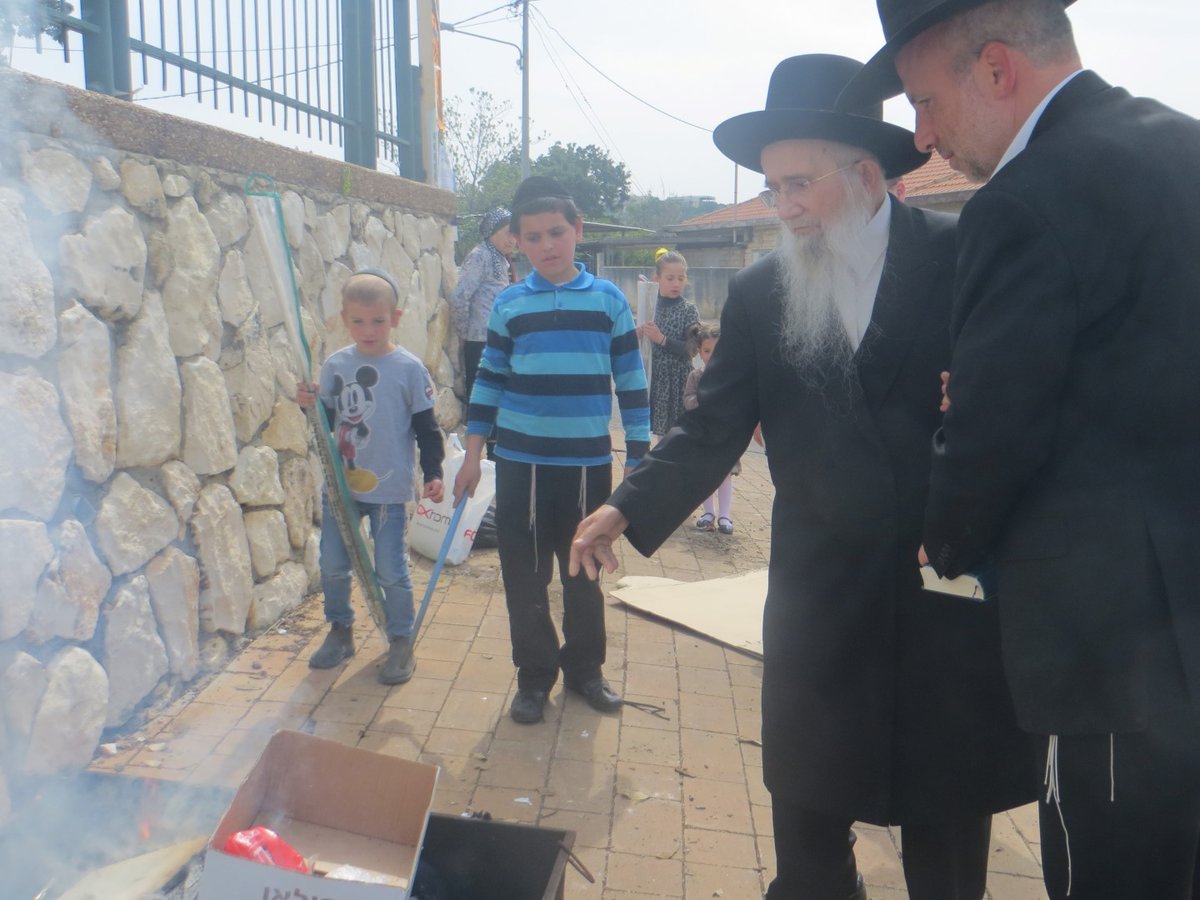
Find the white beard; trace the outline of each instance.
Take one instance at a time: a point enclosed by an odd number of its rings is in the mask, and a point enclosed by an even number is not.
[[[861,178],[842,176],[846,194],[844,208],[836,220],[827,222],[818,233],[799,237],[781,222],[778,252],[783,303],[780,339],[780,349],[784,361],[800,371],[811,373],[817,367],[848,376],[852,370],[854,352],[838,305],[853,306],[857,289],[850,261],[861,258],[865,252],[862,240],[864,229],[874,214],[872,198]]]

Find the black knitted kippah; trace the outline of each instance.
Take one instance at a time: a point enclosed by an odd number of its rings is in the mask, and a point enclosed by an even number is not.
[[[571,195],[556,181],[550,177],[534,175],[524,180],[518,187],[514,195],[511,207],[514,211],[518,211],[520,207],[535,200],[546,198],[571,199]]]

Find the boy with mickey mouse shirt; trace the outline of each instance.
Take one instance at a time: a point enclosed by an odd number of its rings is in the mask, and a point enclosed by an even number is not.
[[[413,500],[414,454],[418,450],[424,481],[423,497],[439,503],[443,495],[441,464],[444,458],[442,435],[433,415],[433,384],[425,367],[415,355],[393,343],[389,334],[400,320],[399,291],[393,279],[380,269],[363,269],[353,275],[343,288],[341,317],[355,343],[330,355],[321,368],[319,385],[298,385],[297,402],[308,408],[319,396],[327,412],[359,516],[367,516],[375,546],[375,567],[383,594],[389,650],[378,677],[382,684],[406,683],[416,670],[412,644],[415,613],[405,542],[406,503]],[[325,616],[331,627],[321,647],[309,658],[311,668],[332,668],[353,655],[350,558],[330,509],[327,490],[323,496],[320,561]]]

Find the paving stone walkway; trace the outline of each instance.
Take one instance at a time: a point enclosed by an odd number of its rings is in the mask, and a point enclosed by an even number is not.
[[[607,609],[609,643],[608,678],[627,698],[664,708],[662,716],[628,706],[618,715],[598,715],[576,696],[553,691],[544,724],[519,727],[506,716],[515,685],[496,551],[477,549],[463,566],[444,569],[419,641],[417,674],[409,684],[388,689],[375,681],[385,644],[359,605],[358,655],[338,670],[313,671],[306,662],[325,632],[319,596],[256,640],[214,677],[158,714],[110,756],[97,756],[93,770],[235,787],[276,728],[295,728],[368,749],[441,766],[434,808],[440,812],[487,811],[496,819],[575,830],[577,853],[596,881],[567,869],[567,900],[753,900],[762,896],[775,868],[768,794],[763,786],[759,743],[761,664],[755,658],[609,602]],[[622,541],[620,572],[606,581],[611,587],[622,574],[657,575],[691,581],[762,569],[767,563],[772,490],[763,453],[753,445],[735,482],[735,534],[699,533],[687,522],[652,559],[644,559]],[[1035,806],[995,817],[988,892],[990,900],[1043,899]],[[857,854],[872,900],[906,898],[896,833],[882,827],[860,826]],[[425,590],[432,565],[414,554],[414,580],[418,599]]]

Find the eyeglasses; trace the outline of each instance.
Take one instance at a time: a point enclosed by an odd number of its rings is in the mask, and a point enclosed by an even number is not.
[[[853,167],[864,160],[860,159],[815,178],[788,178],[784,180],[779,188],[767,188],[758,195],[759,199],[769,208],[776,208],[781,196],[790,201],[794,201],[800,198],[814,185],[823,180]]]

